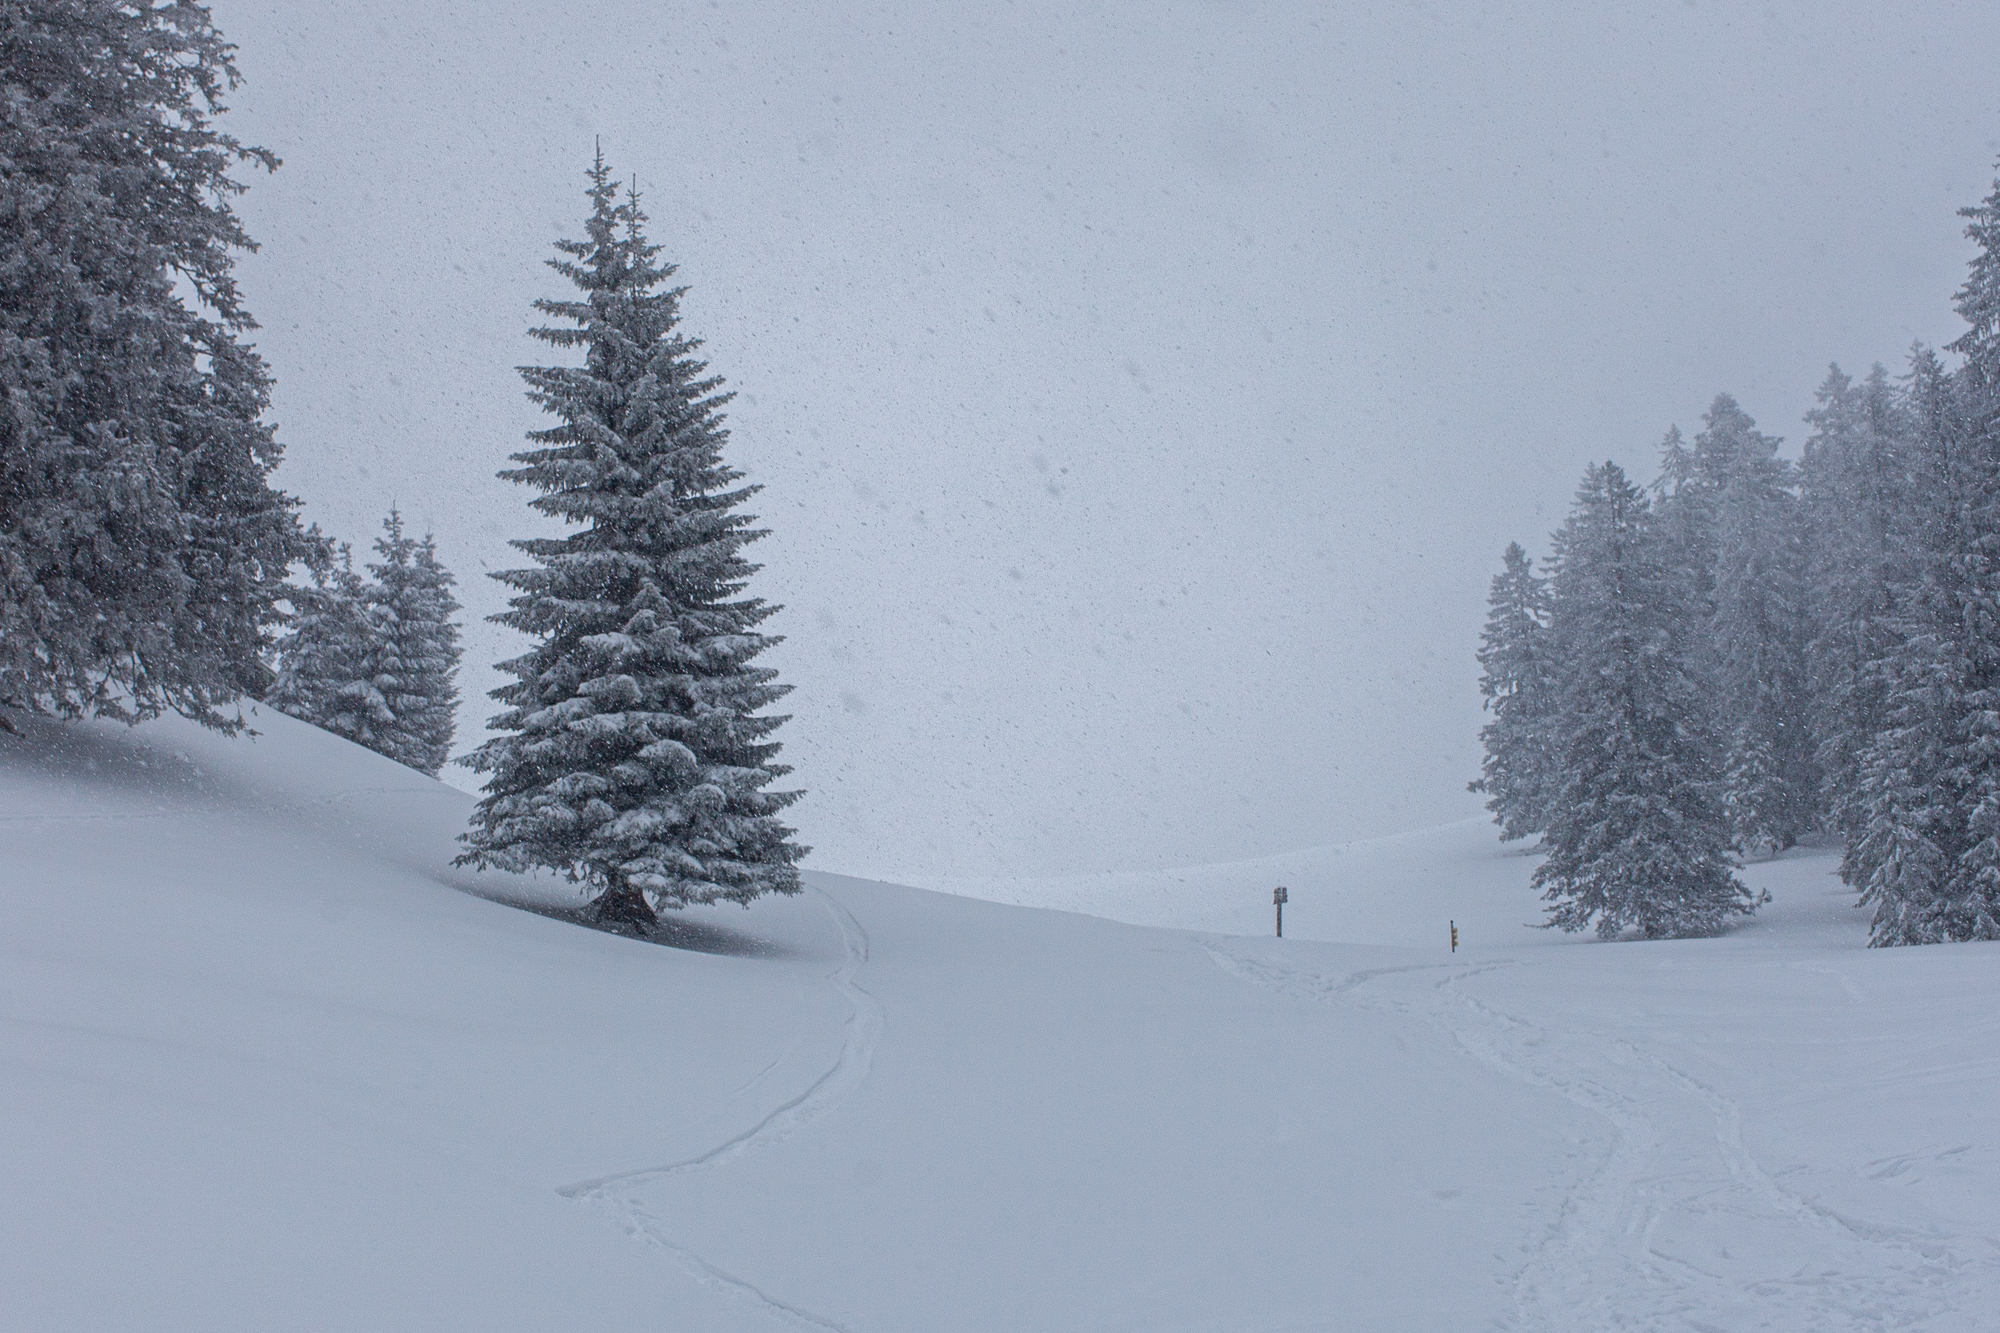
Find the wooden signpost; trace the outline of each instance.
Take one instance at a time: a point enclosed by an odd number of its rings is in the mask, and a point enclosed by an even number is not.
[[[1450,921],[1450,950],[1454,954],[1458,946],[1459,936],[1455,921]]]
[[[1276,933],[1278,939],[1283,937],[1283,906],[1288,900],[1288,891],[1285,887],[1281,886],[1274,889],[1274,903],[1276,911]]]

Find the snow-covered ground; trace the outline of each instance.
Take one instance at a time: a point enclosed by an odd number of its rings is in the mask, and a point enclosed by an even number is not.
[[[1149,873],[1100,873],[1045,879],[938,878],[925,881],[923,887],[992,901],[1086,913],[1135,924],[1230,934],[1262,935],[1274,932],[1273,888],[1288,888],[1284,927],[1288,938],[1395,945],[1427,949],[1448,945],[1450,924],[1458,924],[1462,946],[1521,942],[1524,927],[1544,916],[1526,885],[1534,864],[1521,842],[1502,848],[1493,825],[1483,817],[1380,839],[1300,850],[1259,859]]]
[[[1721,940],[1603,945],[1536,931],[1530,860],[1472,824],[1184,874],[949,886],[1029,908],[815,874],[799,899],[685,913],[658,948],[459,892],[561,908],[561,885],[449,870],[468,797],[286,718],[260,714],[257,739],[229,741],[170,720],[137,730],[29,724],[0,748],[0,1327],[27,1329],[1323,1330],[1984,1328],[2000,1305],[2000,954],[1992,945],[1873,951],[1825,852],[1750,868],[1774,901]],[[1284,942],[1267,938],[1275,883],[1291,888]]]

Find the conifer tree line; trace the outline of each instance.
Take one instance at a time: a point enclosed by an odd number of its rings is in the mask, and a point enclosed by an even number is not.
[[[1969,330],[1940,353],[1919,344],[1899,376],[1878,365],[1858,382],[1833,366],[1818,391],[1801,459],[1793,464],[1726,393],[1715,398],[1693,440],[1668,432],[1657,478],[1642,492],[1612,463],[1591,466],[1540,570],[1518,544],[1509,547],[1492,589],[1479,658],[1487,712],[1481,790],[1506,840],[1540,836],[1548,856],[1535,875],[1554,927],[1659,936],[1709,934],[1758,905],[1733,872],[1732,859],[1769,857],[1813,834],[1842,840],[1841,875],[1872,913],[1871,944],[1882,946],[2000,938],[2000,180],[1984,201],[1961,211],[1977,251],[1954,305]]]
[[[265,415],[272,379],[245,335],[256,327],[232,277],[235,254],[253,247],[229,203],[245,186],[231,174],[238,167],[275,169],[277,158],[216,128],[224,97],[239,81],[232,54],[201,6],[96,0],[0,0],[0,446],[0,707],[67,718],[106,716],[134,722],[172,710],[228,731],[243,725],[235,701],[264,693],[290,566],[314,551],[289,498],[269,484],[281,452]]]
[[[244,730],[243,698],[259,699],[433,775],[451,748],[459,651],[452,581],[430,537],[414,538],[392,511],[362,573],[349,549],[300,526],[296,501],[270,484],[281,453],[267,412],[272,376],[245,336],[255,328],[231,274],[235,255],[254,246],[229,204],[246,187],[231,172],[279,162],[215,126],[239,77],[230,47],[194,0],[0,0],[0,547],[0,729],[14,730],[8,711],[139,722],[172,710],[229,733]],[[515,542],[531,564],[496,575],[516,594],[498,621],[525,635],[489,739],[467,762],[489,776],[460,863],[561,873],[588,887],[599,921],[643,932],[664,907],[798,892],[799,847],[779,816],[801,793],[770,788],[785,773],[769,708],[789,690],[756,658],[777,640],[759,628],[777,609],[746,591],[757,568],[743,552],[764,533],[741,507],[758,490],[724,460],[726,395],[680,326],[681,289],[647,237],[637,189],[620,192],[600,154],[591,171],[585,239],[560,243],[552,267],[575,290],[536,305],[551,322],[534,335],[582,364],[525,367],[530,396],[554,418],[500,476],[531,489],[544,533]]]
[[[460,606],[450,592],[455,580],[439,560],[430,534],[419,540],[405,533],[401,515],[392,509],[374,546],[379,561],[368,564],[366,580],[353,569],[351,548],[344,544],[314,553],[310,586],[290,589],[296,622],[277,648],[278,677],[266,700],[282,711],[347,738],[435,778],[449,757],[457,706],[456,673],[461,654],[458,626],[449,618]]]
[[[281,454],[267,411],[272,376],[245,336],[256,327],[234,284],[234,255],[253,247],[229,203],[245,186],[230,173],[239,166],[277,168],[275,157],[216,128],[225,93],[239,84],[232,52],[202,6],[95,0],[0,0],[0,371],[0,707],[71,718],[98,716],[137,722],[171,710],[232,733],[242,728],[241,698],[263,698],[435,775],[450,744],[456,647],[449,582],[431,543],[408,540],[394,518],[373,583],[365,583],[296,517],[297,502],[269,484]],[[287,580],[299,564],[315,570],[310,589]]]

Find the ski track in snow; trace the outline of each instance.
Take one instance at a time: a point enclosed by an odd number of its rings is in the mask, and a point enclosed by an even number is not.
[[[1689,1329],[1699,1333],[1751,1328],[1804,1329],[1978,1328],[1974,1306],[2000,1277],[2000,1260],[1984,1238],[1923,1231],[1851,1215],[1783,1184],[1759,1164],[1743,1142],[1741,1106],[1719,1088],[1626,1038],[1580,1028],[1554,1031],[1469,995],[1464,982],[1519,963],[1421,964],[1326,976],[1218,938],[1203,945],[1222,970],[1278,994],[1323,1003],[1353,1003],[1378,1012],[1422,1018],[1469,1056],[1509,1077],[1556,1093],[1610,1123],[1612,1140],[1568,1187],[1553,1221],[1530,1242],[1514,1283],[1514,1314],[1497,1327],[1531,1330]],[[1723,1243],[1719,1265],[1670,1252],[1695,1237],[1753,1244],[1757,1253],[1732,1258]],[[1415,975],[1445,970],[1442,980]]]
[[[854,980],[869,954],[869,939],[859,922],[828,893],[813,889],[837,924],[843,943],[843,960],[828,981],[849,1007],[841,1049],[833,1065],[800,1093],[776,1107],[750,1127],[698,1155],[675,1162],[572,1183],[557,1190],[564,1197],[606,1204],[615,1210],[629,1235],[672,1253],[696,1280],[795,1326],[841,1333],[855,1333],[848,1325],[777,1298],[743,1278],[717,1266],[671,1236],[668,1221],[648,1207],[639,1190],[671,1178],[719,1167],[754,1149],[781,1141],[840,1105],[865,1082],[885,1023],[880,1003]]]

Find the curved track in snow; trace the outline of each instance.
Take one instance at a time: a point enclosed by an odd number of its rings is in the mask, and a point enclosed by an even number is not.
[[[1468,992],[1465,983],[1518,962],[1414,965],[1328,975],[1236,940],[1209,940],[1204,947],[1224,971],[1278,994],[1423,1019],[1466,1054],[1508,1077],[1555,1093],[1606,1122],[1612,1132],[1569,1186],[1556,1215],[1527,1245],[1514,1281],[1514,1315],[1504,1325],[1521,1330],[1685,1329],[1713,1333],[1726,1329],[1977,1328],[1983,1316],[1970,1310],[2000,1278],[2000,1241],[1921,1230],[1851,1215],[1790,1186],[1760,1164],[1743,1140],[1744,1109],[1721,1089],[1685,1070],[1686,1061],[1646,1047],[1644,1037],[1571,1024],[1549,1025],[1503,1010]]]
[[[790,1324],[837,1333],[854,1333],[844,1324],[777,1298],[743,1278],[718,1267],[675,1238],[669,1223],[641,1195],[643,1188],[671,1178],[720,1167],[754,1149],[781,1141],[843,1103],[865,1082],[885,1023],[880,1003],[854,980],[869,956],[869,937],[854,916],[823,890],[813,889],[838,926],[843,946],[842,962],[827,980],[848,1006],[841,1048],[833,1064],[801,1092],[777,1106],[747,1128],[695,1156],[673,1162],[576,1182],[558,1189],[564,1197],[606,1204],[616,1211],[629,1234],[672,1253],[697,1281],[730,1295]]]

